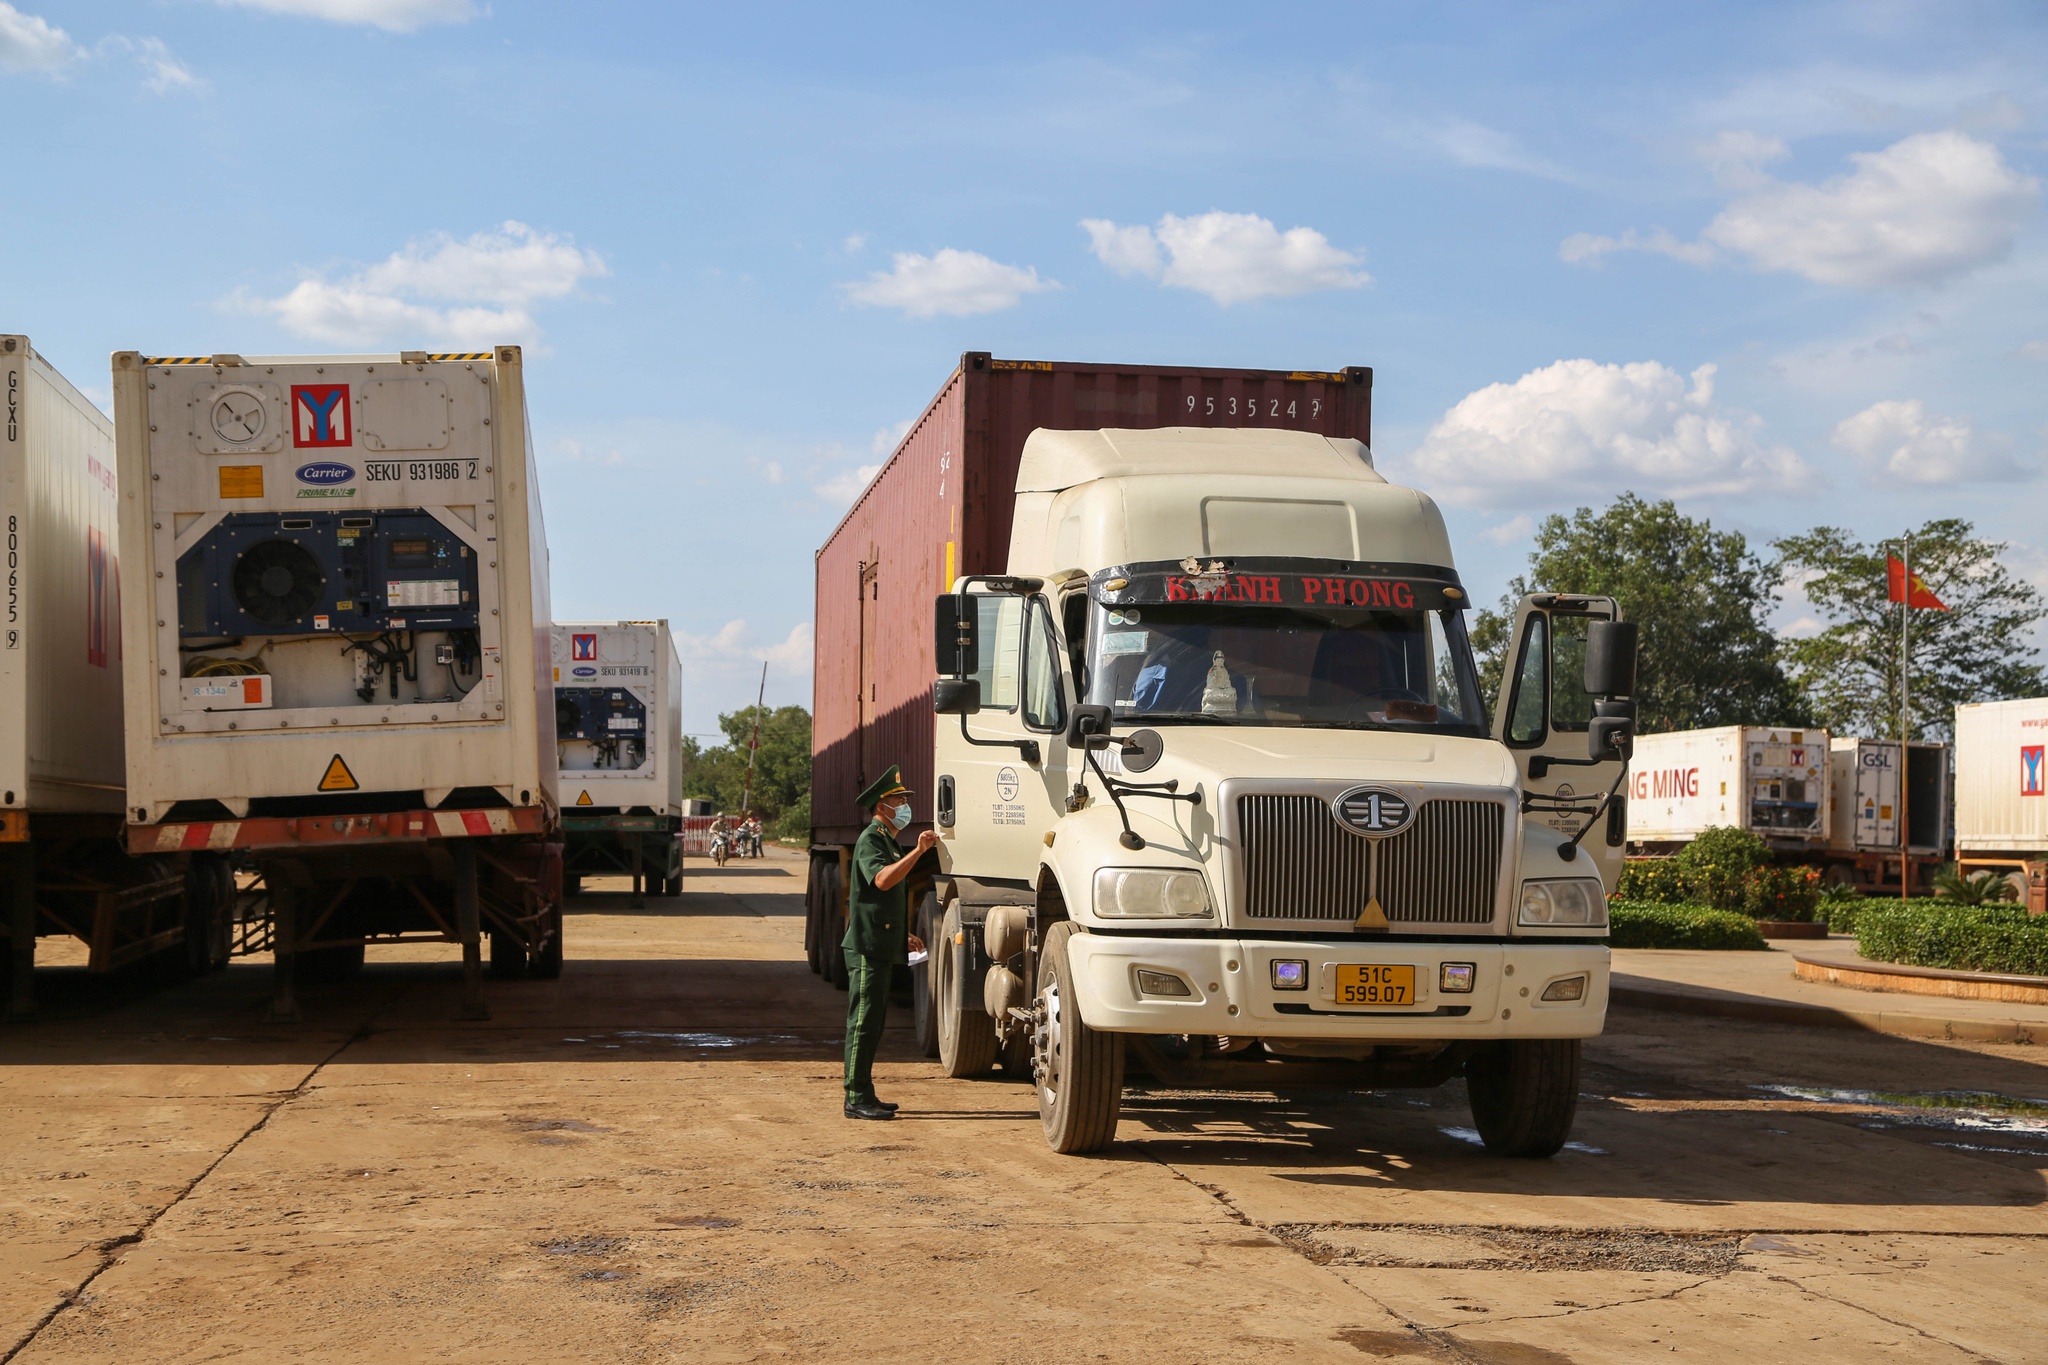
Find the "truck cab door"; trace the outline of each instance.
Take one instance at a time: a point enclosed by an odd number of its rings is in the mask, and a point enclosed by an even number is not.
[[[978,661],[972,676],[979,684],[979,709],[967,715],[936,715],[934,767],[941,805],[953,820],[937,824],[947,870],[971,877],[1036,881],[1045,835],[1060,818],[1071,782],[1065,730],[1072,703],[1067,685],[1068,661],[1049,602],[1041,594],[970,594],[978,623]]]
[[[1626,758],[1615,757],[1613,743],[1599,744],[1606,756],[1595,757],[1596,733],[1611,735],[1615,718],[1633,719],[1633,627],[1627,627],[1628,677],[1595,680],[1588,668],[1589,645],[1597,623],[1620,622],[1619,608],[1612,598],[1559,594],[1530,594],[1519,602],[1494,720],[1494,736],[1515,755],[1521,774],[1526,818],[1570,838],[1586,829],[1578,848],[1611,889],[1623,864],[1626,829]],[[1603,643],[1596,666],[1608,661],[1617,638],[1611,634]],[[1598,681],[1606,692],[1589,691],[1589,683]]]

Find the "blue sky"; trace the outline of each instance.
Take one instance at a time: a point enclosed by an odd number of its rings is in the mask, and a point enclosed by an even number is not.
[[[75,381],[104,400],[109,351],[282,353],[523,342],[562,618],[668,616],[686,638],[689,730],[749,701],[764,658],[770,701],[808,703],[811,555],[864,475],[966,349],[1029,358],[1375,370],[1378,462],[1446,503],[1466,578],[1486,602],[1524,562],[1535,520],[1633,488],[1763,539],[1830,521],[1876,538],[1933,515],[1963,515],[2012,545],[2014,567],[2048,585],[2048,534],[2032,512],[2048,447],[2048,14],[2031,4],[1114,6],[948,7],[479,3],[468,0],[18,0],[0,4],[0,104],[14,133],[0,228],[6,330],[24,331]],[[1780,624],[1812,628],[1795,592]]]

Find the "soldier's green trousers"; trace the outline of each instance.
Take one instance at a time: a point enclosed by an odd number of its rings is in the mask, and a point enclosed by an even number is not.
[[[894,965],[884,956],[859,954],[849,951],[844,954],[849,981],[845,1053],[845,1098],[848,1105],[874,1099],[872,1066],[882,1037]]]

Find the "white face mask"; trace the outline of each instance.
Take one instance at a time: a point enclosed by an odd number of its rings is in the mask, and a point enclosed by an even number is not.
[[[888,817],[889,823],[898,831],[904,830],[911,821],[912,817],[911,807],[908,802],[898,802],[892,809]]]

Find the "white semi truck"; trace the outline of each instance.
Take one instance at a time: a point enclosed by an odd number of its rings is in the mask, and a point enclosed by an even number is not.
[[[645,894],[680,895],[682,879],[682,758],[680,666],[667,620],[557,623],[552,637],[557,760],[563,810],[565,891],[573,895],[585,875],[629,876],[634,908],[642,908]]]
[[[232,864],[245,877],[237,947],[275,949],[274,1017],[296,1017],[295,976],[351,973],[369,945],[417,940],[460,943],[465,960],[464,1015],[482,1017],[481,940],[498,975],[556,975],[561,967],[560,855],[546,543],[528,431],[520,350],[509,346],[481,353],[283,357],[153,357],[118,351],[112,361],[120,483],[120,545],[130,587],[124,626],[128,849],[139,857]]]
[[[1623,861],[1622,787],[1633,712],[1634,633],[1607,598],[1532,595],[1518,607],[1505,695],[1489,725],[1465,632],[1469,605],[1436,504],[1374,470],[1361,415],[1325,426],[1369,391],[1370,373],[1195,371],[995,361],[972,353],[820,555],[820,684],[842,633],[836,546],[866,547],[858,574],[861,645],[898,619],[890,599],[956,563],[955,543],[941,536],[934,555],[909,534],[921,519],[942,530],[1007,513],[937,596],[931,776],[906,768],[942,839],[919,925],[934,954],[917,996],[943,1067],[958,1076],[1002,1063],[1032,1076],[1047,1143],[1060,1152],[1097,1152],[1114,1139],[1127,1063],[1163,1084],[1243,1088],[1432,1086],[1462,1075],[1490,1151],[1545,1157],[1567,1141],[1578,1093],[1581,1040],[1602,1030],[1607,1001],[1606,894]],[[877,730],[853,750],[889,762],[898,701],[862,683]],[[1048,429],[1089,412],[1157,416],[1153,429]],[[814,901],[843,896],[830,844],[814,843]]]

